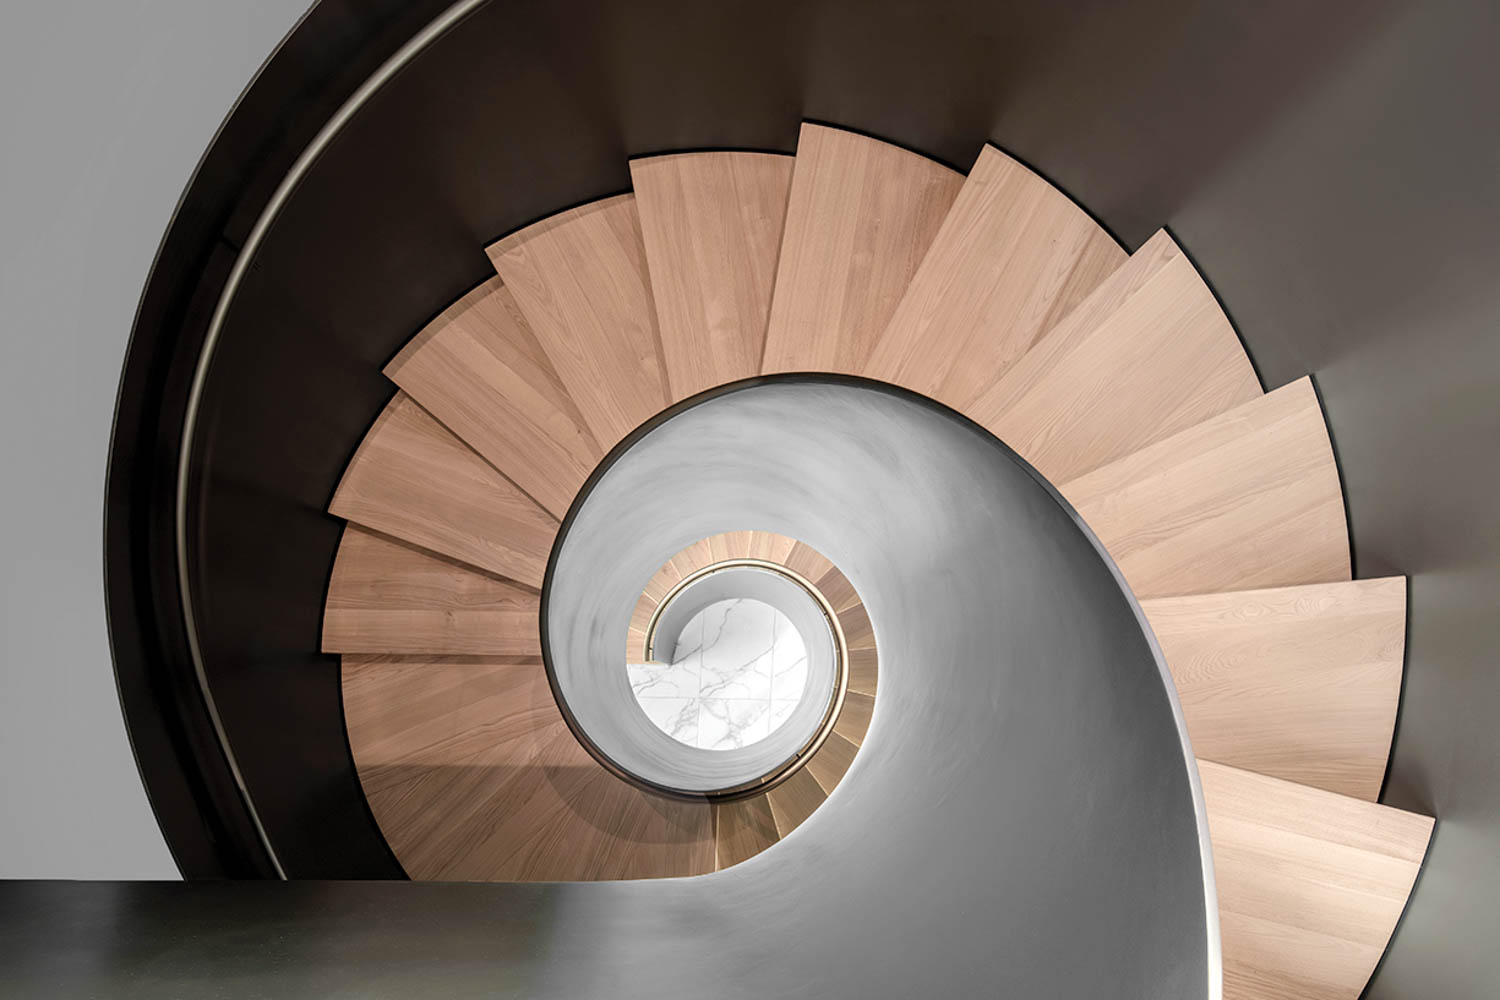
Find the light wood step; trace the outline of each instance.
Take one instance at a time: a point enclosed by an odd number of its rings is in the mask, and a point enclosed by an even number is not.
[[[367,434],[347,467],[330,506],[330,512],[347,520],[539,589],[559,522],[405,394],[398,392]]]
[[[1066,483],[1059,488],[1107,548],[1139,599],[1350,579],[1348,538],[1338,473],[1321,411],[1310,381],[1304,378]]]
[[[1400,577],[1148,600],[1141,603],[1175,681],[1194,751],[1199,757],[1371,801],[1378,797],[1386,767],[1400,695],[1405,633],[1406,581]]]
[[[349,524],[341,540],[330,581],[324,615],[322,649],[331,653],[473,654],[540,657],[539,630],[540,596],[532,591]]]
[[[445,658],[345,657],[344,689],[351,748],[376,820],[408,874],[415,879],[511,881],[589,880],[699,874],[715,867],[712,811],[706,803],[682,802],[644,793],[609,774],[579,746],[559,714],[539,659],[519,664],[469,657]]]
[[[817,371],[862,374],[875,344],[959,192],[964,177],[953,170],[891,144],[835,128],[804,123],[800,133],[762,367],[763,372]]]
[[[970,405],[1051,326],[1062,319],[1127,258],[1124,251],[1105,230],[1059,190],[993,146],[985,146],[883,333],[862,374],[907,387],[967,413]]]
[[[492,264],[512,294],[558,376],[600,447],[606,451],[666,406],[670,398],[634,195],[620,195],[568,210],[520,230],[487,248]]]
[[[721,870],[746,860],[775,844],[779,839],[769,801],[765,795],[758,795],[751,798],[716,804],[714,808],[715,816],[717,868]]]
[[[858,749],[857,744],[835,732],[829,734],[822,746],[814,753],[805,766],[826,795],[831,793],[851,767]]]
[[[864,694],[851,690],[846,693],[844,703],[834,727],[833,732],[857,747],[862,745],[871,721],[875,700],[873,694]]]
[[[559,520],[565,516],[577,492],[604,454],[570,398],[507,288],[495,277],[468,293],[420,332],[386,368],[384,374]]]
[[[1388,942],[1419,872],[1434,825],[1431,819],[1384,806],[1200,760],[1199,765],[1211,835],[1220,916],[1225,1000],[1355,1000],[1360,994]]]
[[[803,768],[767,793],[766,798],[770,806],[778,837],[784,838],[809,817],[827,797],[826,793],[807,769]]]
[[[759,374],[794,161],[785,155],[744,152],[702,152],[664,155],[632,160],[630,167],[645,246],[668,380],[674,402],[712,387]]]
[[[1012,365],[964,413],[1003,440],[1053,482],[1064,482],[1262,395],[1260,383],[1230,323],[1191,262],[1165,232],[1159,232]]]

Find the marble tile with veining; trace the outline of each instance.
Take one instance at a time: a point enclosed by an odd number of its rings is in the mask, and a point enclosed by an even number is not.
[[[770,699],[773,670],[772,659],[777,611],[759,601],[731,600],[716,603],[703,610],[703,639],[700,663],[700,697],[722,699]]]
[[[737,749],[762,740],[769,734],[770,701],[762,699],[701,699],[697,743],[699,748],[716,750]]]
[[[803,696],[808,674],[808,659],[805,643],[800,633],[784,615],[776,612],[773,624],[773,646],[771,659],[772,679],[769,695],[772,700],[799,699]]]
[[[690,746],[699,745],[700,701],[695,698],[657,697],[640,699],[639,704],[647,716],[655,726],[675,739]]]

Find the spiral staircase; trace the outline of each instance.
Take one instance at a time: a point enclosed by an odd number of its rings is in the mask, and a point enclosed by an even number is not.
[[[392,850],[415,880],[575,881],[690,876],[731,867],[775,846],[858,773],[858,751],[902,705],[876,701],[875,647],[883,629],[839,568],[808,546],[752,523],[699,543],[647,581],[631,628],[620,633],[621,663],[644,655],[644,621],[675,580],[730,559],[763,558],[801,573],[834,605],[858,659],[832,733],[769,788],[727,799],[668,795],[608,766],[569,717],[544,658],[545,593],[554,546],[600,468],[654,422],[712,396],[811,372],[885,383],[938,402],[1000,438],[1061,493],[1107,550],[1146,616],[1175,684],[1206,803],[1228,998],[1357,997],[1381,956],[1421,866],[1434,821],[1378,804],[1401,688],[1405,618],[1404,579],[1352,580],[1340,478],[1315,391],[1307,378],[1265,393],[1232,327],[1190,260],[1164,231],[1130,255],[1073,201],[996,148],[986,146],[967,177],[909,151],[847,130],[805,123],[795,156],[701,151],[632,160],[633,191],[557,213],[487,247],[496,273],[420,330],[384,370],[398,390],[349,462],[329,509],[347,523],[326,596],[322,648],[341,657],[347,733],[367,801]]]

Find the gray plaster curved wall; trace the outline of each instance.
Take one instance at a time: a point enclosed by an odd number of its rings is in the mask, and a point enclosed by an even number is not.
[[[0,482],[0,807],[0,877],[176,878],[177,871],[151,813],[128,743],[117,699],[105,625],[101,561],[102,497],[112,410],[134,311],[157,246],[197,160],[256,69],[307,8],[309,0],[158,0],[130,3],[68,1],[0,4],[0,223],[6,236],[0,247]]]

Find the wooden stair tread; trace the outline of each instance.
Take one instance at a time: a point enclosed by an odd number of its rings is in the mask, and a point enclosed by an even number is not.
[[[665,155],[632,160],[630,164],[672,401],[680,400],[714,386],[759,375],[794,160],[786,155],[743,152],[703,152]]]
[[[873,697],[877,690],[878,658],[875,648],[849,650],[849,673],[848,688],[849,692],[863,694]]]
[[[964,412],[1002,439],[1053,482],[1064,482],[1262,395],[1260,383],[1230,323],[1196,269],[1166,233],[1161,231],[1047,333]]]
[[[598,201],[557,214],[509,236],[486,248],[493,265],[512,295],[600,448],[606,451],[666,406],[670,398],[661,352],[643,242],[634,196],[626,194]]]
[[[826,795],[831,793],[851,767],[858,749],[856,744],[838,733],[833,731],[804,766]]]
[[[367,434],[346,469],[329,509],[331,513],[366,527],[539,589],[559,522],[405,394],[398,392]]]
[[[335,561],[325,604],[322,649],[331,653],[472,654],[540,657],[539,623],[540,599],[539,594],[352,525],[345,528]]]
[[[801,128],[767,333],[762,372],[817,371],[863,374],[870,354],[963,184],[962,174],[896,146],[840,129],[805,123]]]
[[[640,790],[609,773],[592,760],[579,758],[576,742],[570,733],[558,740],[557,760],[543,758],[524,773],[522,782],[505,797],[506,810],[487,831],[467,877],[493,881],[567,881],[653,878],[702,874],[716,870],[716,856],[712,808],[708,803],[669,799]],[[492,844],[495,860],[478,861]]]
[[[910,388],[967,413],[972,402],[1050,327],[1064,317],[1127,258],[1110,235],[1058,189],[993,146],[985,146],[883,332],[863,374]]]
[[[779,839],[769,801],[764,794],[748,798],[715,804],[716,856],[717,868],[721,870],[742,862],[775,844]]]
[[[845,697],[844,703],[834,727],[833,732],[857,747],[862,744],[869,727],[874,707],[874,696],[851,691],[847,691]]]
[[[416,879],[530,881],[657,877],[711,872],[714,866],[713,816],[707,803],[679,802],[644,793],[608,773],[579,746],[559,714],[539,659],[520,664],[467,657],[347,657],[343,679],[351,748],[378,823],[409,875]]]
[[[1378,796],[1386,768],[1400,694],[1405,632],[1406,581],[1400,577],[1148,600],[1141,603],[1174,678],[1195,753],[1202,758],[1373,802]]]
[[[809,772],[804,767],[767,793],[765,797],[771,809],[778,837],[784,838],[809,817],[828,796]]]
[[[385,375],[559,520],[564,517],[576,494],[603,454],[522,315],[510,291],[495,277],[470,292],[426,326],[385,369]]]
[[[1354,998],[1359,995],[1384,950],[1420,869],[1434,824],[1431,818],[1201,760],[1199,765],[1211,834],[1220,915],[1226,1000],[1279,998]]]
[[[1062,485],[1060,490],[1104,544],[1139,599],[1343,580],[1350,579],[1348,538],[1339,476],[1318,402],[1309,379],[1303,378]]]

